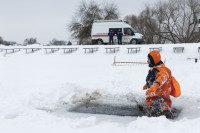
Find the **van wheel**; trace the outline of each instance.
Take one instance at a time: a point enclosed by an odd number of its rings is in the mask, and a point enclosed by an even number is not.
[[[97,39],[97,44],[99,45],[103,44],[103,41],[99,39],[98,41]]]
[[[133,38],[130,42],[130,44],[137,44],[137,41],[134,39]]]

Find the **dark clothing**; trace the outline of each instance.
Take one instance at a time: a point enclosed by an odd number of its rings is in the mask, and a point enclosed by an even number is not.
[[[114,32],[110,31],[108,34],[109,37],[113,37],[115,35]]]
[[[113,37],[115,35],[114,32],[110,31],[108,34],[109,38],[109,44],[112,44],[110,43],[114,44]]]
[[[150,69],[146,78],[147,88],[150,88],[156,80],[156,75],[159,71],[155,68],[154,67],[151,71]]]
[[[109,37],[109,44],[114,44],[114,42],[113,37]]]
[[[147,88],[150,88],[156,80],[156,75],[159,71],[154,67],[153,69],[150,69],[146,78]],[[155,65],[153,65],[154,66],[158,66],[164,63],[161,61],[159,62]],[[152,63],[149,64],[149,65],[153,66],[151,65]]]
[[[118,44],[122,44],[122,38],[118,38]]]
[[[123,35],[122,32],[118,32],[117,34],[117,38],[122,38]]]
[[[150,107],[149,110],[151,112],[148,112],[152,115],[158,115],[162,112],[164,111],[161,110],[163,101],[164,101],[163,98],[157,98],[154,102]]]
[[[117,35],[118,40],[118,44],[122,44],[122,36],[123,36],[122,32],[118,32]]]

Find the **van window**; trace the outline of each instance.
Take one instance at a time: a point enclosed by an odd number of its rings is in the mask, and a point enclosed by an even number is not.
[[[109,32],[111,30],[115,33],[113,34],[117,34],[117,33],[119,30],[122,31],[122,28],[109,28]]]
[[[124,28],[124,34],[129,35],[134,35],[134,33],[132,29],[128,28]]]

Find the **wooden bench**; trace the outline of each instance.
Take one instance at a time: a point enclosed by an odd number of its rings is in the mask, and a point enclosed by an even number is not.
[[[86,54],[88,49],[88,53],[92,53],[96,51],[98,51],[98,47],[93,47],[95,48],[83,48],[85,51]]]
[[[114,54],[117,50],[118,52],[120,47],[111,47],[109,48],[104,48],[106,49],[106,53],[107,53],[109,49],[110,52],[114,52]]]
[[[71,53],[77,50],[79,48],[60,48],[64,50],[64,53]]]
[[[185,47],[173,47],[174,54],[176,52],[177,52],[181,51],[183,54],[184,48]]]
[[[149,48],[150,50],[150,52],[154,50],[156,50],[160,52],[161,50],[162,52],[162,47],[152,47],[154,48]]]
[[[198,52],[200,52],[200,47],[198,47]]]
[[[25,52],[26,50],[26,54],[27,54],[29,50],[29,53],[32,53],[36,51],[38,51],[42,48],[24,48]]]
[[[48,52],[49,49],[50,51],[50,53],[55,53],[53,52],[59,51],[60,48],[42,48],[45,49],[46,55]]]
[[[4,48],[2,49],[6,51],[6,54],[10,53],[14,53],[20,51],[22,49],[20,48]],[[7,52],[10,51],[12,52]]]
[[[136,54],[139,50],[140,52],[140,47],[132,47],[131,48],[127,48],[128,50],[128,54],[130,49],[130,52],[136,51]]]

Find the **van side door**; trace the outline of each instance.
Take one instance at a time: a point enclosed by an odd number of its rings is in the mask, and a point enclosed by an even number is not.
[[[117,34],[119,30],[122,31],[122,28],[109,28],[109,32],[111,29],[113,31],[115,35],[114,38],[114,42],[117,43],[118,42],[117,38]]]

